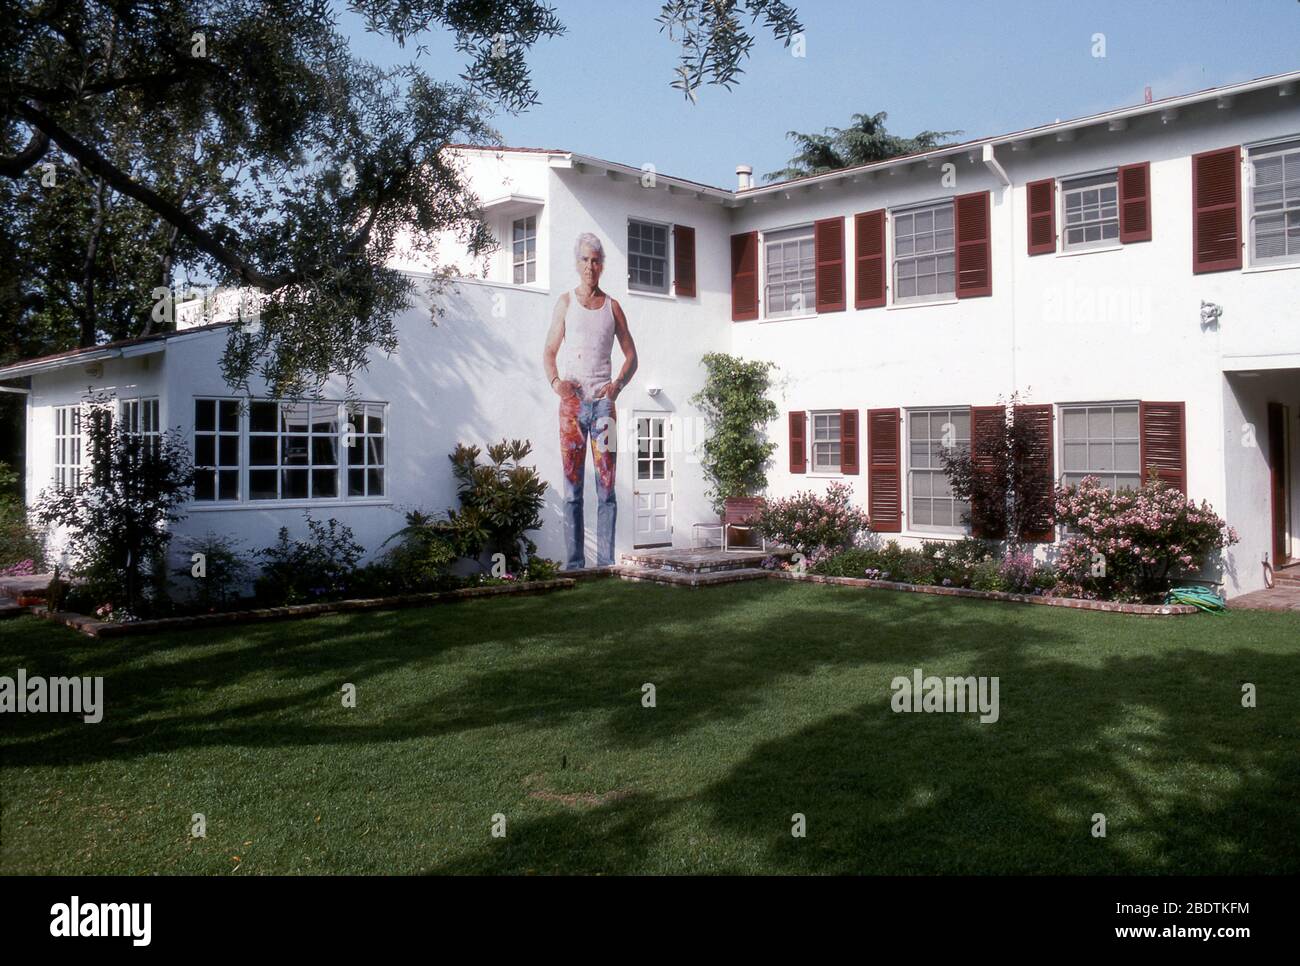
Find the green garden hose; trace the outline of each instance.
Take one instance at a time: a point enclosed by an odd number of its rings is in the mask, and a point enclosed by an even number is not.
[[[1226,609],[1224,600],[1208,588],[1195,587],[1179,587],[1171,589],[1166,595],[1165,604],[1187,604],[1209,613],[1223,613]]]

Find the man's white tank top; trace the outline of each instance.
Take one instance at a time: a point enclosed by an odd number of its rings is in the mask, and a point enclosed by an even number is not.
[[[559,371],[562,379],[577,381],[582,386],[584,399],[591,399],[599,388],[611,381],[611,355],[615,329],[615,323],[610,296],[606,293],[601,308],[592,310],[582,307],[576,290],[571,293],[565,317],[565,333],[561,349]]]

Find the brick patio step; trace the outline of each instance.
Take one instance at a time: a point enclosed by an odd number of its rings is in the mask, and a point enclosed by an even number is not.
[[[716,548],[696,550],[666,548],[657,550],[647,550],[624,553],[621,558],[623,565],[638,568],[649,568],[678,573],[695,574],[734,571],[755,568],[768,556],[789,557],[791,552],[783,550],[750,550],[729,552],[725,553]]]

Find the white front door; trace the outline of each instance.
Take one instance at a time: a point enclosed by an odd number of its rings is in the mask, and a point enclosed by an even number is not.
[[[672,474],[669,456],[669,417],[664,414],[636,413],[637,442],[634,493],[635,516],[634,547],[672,544]]]

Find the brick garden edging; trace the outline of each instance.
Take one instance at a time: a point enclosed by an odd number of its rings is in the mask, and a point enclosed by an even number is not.
[[[1003,601],[1144,616],[1181,616],[1199,613],[1199,609],[1191,605],[1137,604],[1069,598],[1046,597],[995,591],[982,591],[965,588],[913,584],[862,578],[837,577],[808,574],[798,574],[787,571],[770,571],[770,578],[828,584],[891,590],[936,595]]]
[[[34,615],[63,624],[93,638],[104,638],[215,626],[297,619],[336,613],[411,607],[454,602],[483,597],[540,594],[575,588],[577,581],[567,577],[539,581],[465,588],[448,591],[347,600],[127,622],[105,622],[71,612],[52,612],[45,608],[33,607],[28,610]]]

